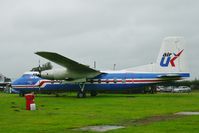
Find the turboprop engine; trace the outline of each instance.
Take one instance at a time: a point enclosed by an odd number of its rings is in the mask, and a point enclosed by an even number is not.
[[[66,68],[61,68],[59,69],[54,69],[43,71],[40,73],[40,77],[45,79],[54,80],[61,80],[68,79],[68,72]]]

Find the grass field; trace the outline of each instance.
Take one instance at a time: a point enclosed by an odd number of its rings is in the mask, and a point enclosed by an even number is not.
[[[75,131],[72,129],[86,126],[111,124],[118,125],[123,125],[127,128],[108,131],[115,133],[128,132],[145,133],[158,133],[162,132],[181,133],[199,133],[199,116],[185,116],[172,119],[155,121],[149,121],[145,123],[140,122],[137,125],[134,121],[154,116],[164,116],[183,111],[199,111],[199,92],[195,92],[188,94],[101,94],[96,97],[88,97],[84,99],[77,99],[73,93],[72,93],[67,96],[57,97],[49,95],[37,95],[36,99],[37,109],[36,111],[25,111],[25,98],[21,97],[17,95],[0,93],[0,133],[51,133],[84,132],[82,131]]]

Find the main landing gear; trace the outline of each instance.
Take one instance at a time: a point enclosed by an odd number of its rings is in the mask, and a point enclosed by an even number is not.
[[[80,89],[77,94],[77,98],[85,98],[86,96],[85,88],[85,84],[84,83],[80,83],[82,84],[79,84],[79,87]],[[94,90],[93,90],[90,92],[90,96],[95,97],[93,96],[97,96],[97,92]]]
[[[77,98],[85,98],[86,96],[86,95],[85,91],[79,91],[77,94]]]
[[[78,93],[77,94],[77,98],[85,98],[86,97],[86,93],[84,89],[85,88],[85,84],[83,83],[81,84],[79,84],[80,89]]]

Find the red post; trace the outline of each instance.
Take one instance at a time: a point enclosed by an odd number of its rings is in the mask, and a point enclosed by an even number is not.
[[[25,95],[26,101],[26,110],[31,110],[31,106],[30,108],[31,104],[34,104],[35,103],[34,100],[35,97],[34,94],[30,93],[31,94],[27,94]]]

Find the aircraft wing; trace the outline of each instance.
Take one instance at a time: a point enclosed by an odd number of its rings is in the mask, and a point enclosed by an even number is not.
[[[101,72],[91,68],[85,65],[79,63],[68,58],[56,53],[50,52],[45,52],[41,51],[43,52],[38,52],[34,53],[36,54],[55,63],[64,67],[67,68],[67,69],[71,76],[72,74],[74,79],[75,79],[91,77],[94,77],[100,74],[101,74]]]

